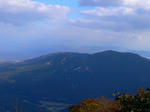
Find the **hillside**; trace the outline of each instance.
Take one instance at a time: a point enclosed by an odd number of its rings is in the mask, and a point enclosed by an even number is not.
[[[68,53],[59,53],[43,56],[33,59],[27,60],[23,62],[8,64],[0,64],[0,103],[1,105],[0,110],[13,110],[16,103],[16,99],[18,99],[18,102],[24,102],[24,110],[30,112],[38,112],[43,111],[48,112],[56,110],[57,111],[65,109],[70,103],[75,103],[79,100],[91,97],[106,96],[111,97],[112,93],[121,92],[134,92],[140,86],[146,88],[150,86],[150,60],[144,58],[138,55],[130,53],[123,53],[112,51],[105,51],[100,53],[92,54]]]

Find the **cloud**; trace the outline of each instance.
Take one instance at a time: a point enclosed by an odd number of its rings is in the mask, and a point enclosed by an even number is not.
[[[89,10],[80,11],[80,14],[84,16],[84,17],[74,21],[74,24],[78,25],[81,27],[86,27],[98,29],[110,30],[124,32],[131,32],[143,30],[146,31],[150,29],[150,21],[149,23],[150,17],[150,0],[79,0],[80,7],[81,6],[91,6],[94,8]]]
[[[137,8],[141,8],[150,9],[150,0],[79,0],[80,7],[81,6],[92,6],[95,7],[95,6],[99,7],[97,6],[102,7],[112,7],[121,6],[125,6]]]
[[[87,10],[79,12],[85,17],[77,19],[71,22],[72,24],[80,27],[91,28],[91,29],[104,30],[119,32],[129,32],[142,31],[146,31],[150,29],[150,12],[146,10],[142,9],[135,9],[128,7],[119,7],[110,9],[108,8],[98,7],[96,8],[91,10]]]
[[[79,0],[80,6],[90,6],[94,8],[87,10],[81,10],[80,13],[83,17],[73,20],[72,19],[69,23],[77,27],[94,30],[95,31],[100,33],[91,34],[91,39],[95,40],[95,43],[99,43],[100,44],[96,46],[103,46],[103,48],[109,49],[114,48],[123,49],[150,50],[150,45],[148,44],[150,41],[149,37],[150,31],[150,0],[110,0]]]
[[[105,6],[103,7],[108,6],[116,6],[120,5],[121,0],[79,0],[80,7],[81,6],[95,6],[93,7],[98,6]]]
[[[40,2],[36,2],[31,0],[0,0],[0,46],[1,44],[0,50],[1,54],[5,54],[10,58],[13,54],[15,58],[20,53],[20,57],[25,56],[23,57],[36,56],[52,52],[64,51],[91,52],[98,51],[102,49],[115,49],[119,50],[130,49],[130,50],[145,49],[150,50],[149,40],[150,30],[150,13],[149,6],[137,0],[131,0],[125,3],[117,0],[107,0],[103,1],[97,0],[88,0],[84,1],[82,5],[87,6],[85,2],[90,4],[93,8],[88,10],[86,9],[74,9],[75,13],[79,13],[80,16],[76,18],[69,18],[68,16],[73,8],[59,5],[45,4]]]
[[[137,8],[148,9],[149,11],[150,7],[150,0],[122,0],[122,4],[121,5],[130,7]]]
[[[50,21],[54,21],[66,18],[66,17],[70,10],[70,8],[62,6],[56,5],[46,4],[39,2],[37,2],[29,0],[0,0],[0,22],[11,24],[24,24],[32,22],[43,21],[45,20]]]

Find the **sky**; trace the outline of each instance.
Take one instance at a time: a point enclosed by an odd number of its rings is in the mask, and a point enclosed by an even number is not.
[[[77,52],[97,52],[103,50],[110,50],[129,51],[150,51],[150,0],[0,0],[0,58],[17,58],[15,59],[28,58],[33,57],[49,53],[58,52],[70,51]]]

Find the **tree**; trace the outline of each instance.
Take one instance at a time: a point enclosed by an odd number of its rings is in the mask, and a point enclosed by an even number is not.
[[[116,95],[115,101],[119,102],[120,109],[116,112],[150,112],[150,91],[144,91],[143,87],[142,89],[141,87],[138,92],[135,94],[130,95],[126,94],[120,94]]]
[[[103,97],[100,99],[90,99],[84,100],[78,103],[78,105],[74,106],[74,105],[69,108],[69,112],[114,112],[118,109],[118,105],[116,101],[111,101]]]

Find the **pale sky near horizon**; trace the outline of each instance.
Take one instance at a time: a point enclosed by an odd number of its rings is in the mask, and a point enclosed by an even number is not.
[[[93,52],[102,50],[106,49],[121,50],[139,50],[150,51],[150,0],[0,0],[0,43],[1,45],[0,50],[1,54],[0,57],[9,56],[15,56],[19,53],[23,55],[35,54],[35,55],[39,53],[42,54],[50,52],[66,51],[89,52]]]

